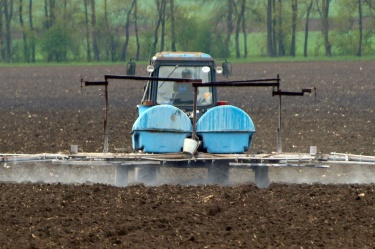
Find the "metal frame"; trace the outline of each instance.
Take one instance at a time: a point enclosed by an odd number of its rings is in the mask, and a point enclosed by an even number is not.
[[[197,79],[191,80],[193,79],[171,78],[147,77],[139,76],[135,76],[115,75],[104,75],[105,81],[84,81],[81,78],[81,88],[83,81],[85,84],[85,86],[105,86],[105,101],[104,128],[104,141],[103,150],[104,154],[109,152],[108,137],[108,84],[109,84],[108,80],[111,79],[121,79],[136,80],[147,81],[151,80],[168,81],[181,82],[179,83],[186,82],[194,83],[201,82],[203,81]]]
[[[171,81],[183,83],[192,83],[194,90],[194,94],[193,113],[197,114],[197,103],[198,87],[272,87],[272,96],[279,96],[279,109],[276,147],[276,151],[280,153],[282,152],[281,131],[281,121],[282,117],[281,112],[282,107],[281,96],[304,96],[304,93],[312,93],[312,88],[303,89],[299,92],[283,91],[280,88],[280,78],[277,74],[277,78],[261,79],[237,81],[221,81],[209,82],[202,84],[202,80],[196,79],[168,78],[141,76],[113,75],[104,75],[104,81],[84,81],[86,86],[105,86],[105,106],[104,129],[104,138],[103,153],[109,153],[108,144],[108,80],[113,79],[149,81],[155,80],[156,81]],[[196,132],[196,125],[197,119],[196,115],[193,115],[193,126],[192,139],[198,139]],[[316,89],[314,86],[315,95],[316,97]],[[83,81],[81,78],[81,88]]]

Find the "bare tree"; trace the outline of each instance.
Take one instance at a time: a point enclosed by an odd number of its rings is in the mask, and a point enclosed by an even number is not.
[[[321,6],[319,5],[318,0],[316,0],[317,4],[318,11],[320,15],[322,23],[322,32],[324,40],[325,46],[325,52],[326,56],[330,57],[332,55],[331,50],[331,45],[329,39],[329,9],[331,0],[321,0]]]
[[[283,25],[283,9],[282,0],[279,0],[275,9],[276,10],[277,22],[277,34],[276,38],[278,47],[277,52],[278,56],[284,56],[285,54],[284,36]],[[276,17],[275,20],[276,22]]]
[[[3,26],[4,26],[3,21],[3,16],[4,4],[4,0],[0,0],[0,48],[1,60],[3,63],[6,59],[6,55],[5,51],[6,51],[5,47]]]
[[[298,4],[297,0],[292,0],[291,4],[292,10],[292,29],[291,40],[291,44],[290,55],[294,57],[295,56],[296,46],[296,29],[297,23],[298,7],[297,3]]]
[[[241,28],[246,29],[242,26],[246,23],[243,22],[244,17],[245,19],[245,14],[246,0],[241,0],[239,10],[238,10],[237,6],[234,1],[234,11],[236,15],[237,19],[236,23],[235,38],[236,56],[236,58],[240,58],[241,56],[239,42],[239,36]]]
[[[247,38],[247,34],[246,19],[245,10],[246,6],[246,0],[244,0],[244,4],[245,6],[242,7],[244,7],[244,11],[242,21],[242,28],[244,44],[244,58],[247,58],[248,57],[248,53]]]
[[[23,16],[23,0],[19,0],[19,20],[22,31],[23,45],[23,56],[25,61],[28,62],[30,61],[29,56],[28,45],[27,41],[27,37],[24,23]]]
[[[176,51],[176,39],[175,22],[175,14],[174,16],[175,9],[174,4],[174,0],[170,0],[170,7],[171,25],[171,49],[172,51]]]
[[[86,33],[85,31],[86,39],[86,51],[87,61],[90,62],[91,62],[92,58],[91,57],[91,52],[90,35],[89,21],[88,6],[88,1],[90,0],[83,0],[84,5],[85,19],[85,27]]]
[[[124,61],[126,60],[127,50],[127,49],[129,42],[130,37],[129,33],[130,17],[135,4],[136,0],[133,0],[131,5],[127,12],[125,27],[125,42],[124,42],[121,54],[121,60]]]
[[[227,30],[226,35],[224,41],[223,55],[226,57],[229,57],[230,55],[230,38],[233,31],[233,22],[232,18],[233,14],[233,6],[234,8],[233,0],[227,0],[227,23],[226,21],[227,26]]]
[[[141,47],[139,39],[138,24],[138,4],[137,0],[135,0],[134,13],[134,25],[136,40],[136,58],[139,58],[140,54],[140,49]]]
[[[96,24],[96,7],[95,0],[91,0],[90,2],[91,6],[91,18],[92,36],[92,44],[94,55],[94,59],[95,61],[99,61],[100,60],[100,56],[99,49],[97,42],[98,38],[98,34]]]
[[[36,44],[35,40],[36,40],[34,27],[33,20],[33,1],[31,0],[29,0],[29,6],[28,10],[29,10],[28,14],[29,18],[29,25],[31,37],[30,38],[31,60],[31,62],[35,62],[36,52]]]
[[[11,25],[11,21],[13,16],[13,0],[4,0],[4,8],[5,26],[6,30],[5,30],[6,50],[6,54],[7,62],[12,63],[13,61],[12,39]]]
[[[158,14],[154,31],[154,39],[151,50],[153,55],[156,51],[156,47],[158,43],[159,38],[158,33],[159,35],[159,29],[161,24],[164,17],[163,16],[165,13],[166,12],[162,10],[166,8],[162,6],[165,6],[166,2],[165,0],[164,0],[155,0],[155,3],[157,8],[157,12]]]
[[[362,54],[362,49],[363,31],[363,25],[362,21],[363,17],[362,10],[362,0],[358,0],[358,8],[359,28],[358,26],[359,32],[359,41],[357,55],[358,56],[360,57]]]
[[[160,47],[160,51],[162,51],[164,50],[165,38],[165,26],[167,17],[166,16],[166,8],[167,2],[166,0],[162,0],[162,4],[161,9],[162,13],[161,14],[162,17],[161,22],[161,38]]]
[[[313,4],[313,0],[309,0],[311,1],[307,4],[306,14],[305,27],[304,44],[304,57],[307,57],[308,39],[309,31],[309,25],[310,13],[312,9]]]
[[[111,30],[110,29],[108,14],[108,0],[104,0],[104,14],[105,34],[105,39],[104,37],[105,43],[105,52],[106,60],[109,60],[112,49],[112,39],[113,39]]]
[[[44,23],[44,31],[46,31],[48,30],[55,24],[56,20],[55,10],[56,10],[55,0],[45,0],[44,3],[44,12],[45,16]],[[54,55],[54,53],[50,52],[48,52],[47,59],[47,61],[51,61],[53,59]]]
[[[47,30],[52,27],[55,23],[56,19],[55,10],[56,7],[55,0],[45,0],[44,3],[44,12],[45,16],[44,25],[45,30]]]
[[[272,57],[275,56],[284,56],[285,54],[284,36],[283,25],[283,6],[281,0],[275,1],[277,0],[268,0],[267,9],[267,49],[268,55]]]
[[[272,0],[272,27],[273,25],[272,32],[272,42],[274,54],[275,57],[278,53],[277,52],[277,19],[276,20],[277,13],[276,4],[276,0]]]
[[[275,56],[275,53],[273,43],[273,25],[272,8],[273,10],[272,0],[268,0],[267,5],[267,51],[269,56]]]

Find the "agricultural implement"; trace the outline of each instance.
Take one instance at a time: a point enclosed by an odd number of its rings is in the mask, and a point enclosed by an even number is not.
[[[251,168],[254,172],[256,185],[261,188],[267,187],[270,183],[268,173],[269,167],[309,167],[324,168],[335,163],[339,163],[375,165],[375,157],[343,154],[318,154],[315,146],[311,146],[309,153],[286,153],[282,152],[281,135],[281,103],[282,96],[302,96],[306,93],[315,93],[316,89],[302,89],[296,92],[282,91],[280,87],[280,78],[261,79],[237,81],[216,81],[216,74],[222,74],[228,78],[231,74],[231,64],[226,61],[220,66],[216,66],[215,60],[209,55],[202,53],[162,52],[156,54],[151,60],[147,69],[149,77],[135,76],[136,64],[132,59],[127,65],[127,75],[105,75],[103,81],[87,81],[81,80],[81,86],[105,86],[105,94],[104,143],[102,153],[79,153],[74,145],[70,154],[40,154],[36,155],[14,154],[0,154],[0,159],[4,164],[13,162],[48,161],[60,164],[103,165],[111,165],[115,167],[115,185],[120,186],[127,186],[129,182],[129,171],[134,173],[135,181],[147,184],[156,184],[160,167],[193,168],[207,168],[207,178],[209,183],[218,184],[226,184],[230,173],[229,168]],[[217,92],[218,87],[263,87],[270,88],[272,95],[279,98],[278,122],[276,148],[276,152],[269,154],[250,154],[249,152],[255,132],[255,126],[250,116],[244,111],[237,107],[230,105],[225,101],[220,101]],[[131,133],[133,153],[110,153],[108,147],[108,87],[111,80],[134,80],[146,82],[142,99],[138,107],[138,116],[133,125]]]

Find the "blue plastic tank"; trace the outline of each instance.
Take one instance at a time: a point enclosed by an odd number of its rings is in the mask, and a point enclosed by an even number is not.
[[[201,137],[203,141],[203,148],[207,150],[208,153],[221,153],[225,154],[232,153],[243,153],[250,149],[253,135],[255,132],[255,128],[252,120],[249,115],[239,108],[231,105],[225,105],[212,108],[205,113],[197,122],[197,135]]]
[[[142,112],[133,125],[132,130],[132,144],[133,150],[141,150],[146,153],[174,153],[182,151],[185,137],[191,136],[192,130],[192,125],[190,120],[184,112],[177,108],[171,105],[158,105],[146,109]]]

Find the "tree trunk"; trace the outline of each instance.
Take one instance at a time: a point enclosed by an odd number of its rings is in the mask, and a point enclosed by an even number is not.
[[[321,17],[322,25],[322,32],[324,40],[325,48],[325,52],[326,56],[331,57],[331,45],[329,39],[329,9],[330,1],[332,0],[322,0],[322,8],[320,9],[318,4],[318,10]]]
[[[162,0],[162,4],[161,9],[162,13],[161,26],[161,36],[160,51],[162,51],[164,50],[165,38],[165,30],[166,14],[166,4],[167,4],[166,0]]]
[[[91,17],[92,35],[93,48],[94,56],[94,61],[98,61],[100,60],[99,47],[98,49],[97,38],[96,21],[96,15],[95,0],[91,0]]]
[[[295,57],[296,45],[296,31],[297,21],[298,9],[297,0],[292,0],[292,27],[291,44],[290,55],[294,57]]]
[[[357,56],[361,57],[362,53],[362,47],[363,31],[363,25],[362,20],[363,16],[362,11],[362,0],[358,0],[358,5],[359,21],[359,44],[358,49]]]
[[[49,17],[48,12],[48,0],[44,0],[44,25],[43,25],[45,30],[48,30],[49,28],[49,19],[48,15]]]
[[[45,31],[48,30],[54,25],[55,21],[55,13],[54,15],[55,9],[55,0],[45,0],[44,3],[44,15],[45,13],[44,27]],[[55,54],[51,52],[49,52],[47,56],[47,62],[52,61]]]
[[[92,58],[91,57],[91,53],[90,36],[89,24],[88,11],[88,0],[83,0],[84,4],[85,17],[85,21],[86,39],[86,44],[87,48],[86,49],[87,61],[90,62],[91,62]]]
[[[156,23],[154,31],[154,40],[151,49],[151,53],[154,54],[156,53],[156,48],[158,41],[158,35],[159,29],[161,22],[162,17],[160,16],[162,15],[161,6],[160,0],[155,0],[156,6],[157,6],[158,16],[158,20],[157,18]]]
[[[245,12],[242,19],[242,29],[244,41],[244,58],[247,58],[248,56],[247,38],[246,22],[245,14]],[[246,7],[246,0],[244,0],[244,4],[243,8],[245,11]]]
[[[134,13],[134,25],[136,40],[136,58],[139,58],[140,56],[140,43],[139,39],[138,24],[137,22],[138,18],[138,4],[137,0],[135,0]]]
[[[272,8],[272,0],[268,0],[267,7],[267,51],[269,56],[274,56],[273,43],[273,27]]]
[[[5,46],[4,38],[3,25],[4,27],[3,20],[3,4],[0,4],[0,49],[1,61],[4,62],[6,61]]]
[[[176,51],[176,44],[175,25],[174,8],[174,0],[170,0],[170,7],[171,23],[171,49],[172,51]]]
[[[5,32],[6,40],[6,58],[7,62],[12,63],[13,61],[12,39],[11,25],[11,21],[13,14],[13,0],[5,0],[4,3],[4,12],[5,22],[6,34]]]
[[[110,60],[110,56],[112,49],[112,33],[109,26],[108,13],[108,1],[106,0],[104,0],[104,15],[105,29],[106,27],[105,34],[105,56],[107,61]]]
[[[127,13],[126,21],[125,26],[125,41],[122,49],[121,56],[121,61],[125,61],[126,59],[127,52],[127,48],[129,41],[130,37],[129,32],[130,16],[135,4],[135,0],[133,0],[131,5]]]
[[[26,32],[23,19],[23,0],[19,0],[19,20],[22,31],[23,45],[23,51],[24,61],[29,62],[30,62],[30,58],[29,54],[27,38]]]
[[[49,0],[50,4],[50,12],[49,10],[50,17],[49,15],[50,23],[50,27],[52,27],[55,23],[56,19],[55,12],[55,7],[56,5],[55,0]]]
[[[237,18],[235,38],[236,56],[236,58],[240,58],[241,56],[240,48],[239,43],[239,36],[241,28],[242,20],[244,18],[244,14],[245,10],[244,9],[246,0],[242,0],[241,2],[240,11],[237,11],[235,7],[235,9],[237,14]]]
[[[36,43],[35,41],[36,37],[33,24],[33,1],[31,0],[29,0],[29,24],[31,37],[30,40],[31,58],[31,62],[35,63],[36,49]]]
[[[233,12],[233,0],[227,0],[227,5],[228,9],[227,16],[227,31],[226,36],[224,41],[223,56],[225,57],[229,57],[230,55],[230,38],[233,31],[233,24],[232,20]]]
[[[278,2],[277,10],[278,22],[277,28],[278,27],[277,33],[278,49],[278,56],[284,56],[285,54],[284,36],[283,25],[283,10],[282,1],[280,0]]]
[[[272,38],[273,52],[274,56],[277,56],[278,52],[277,51],[277,28],[276,13],[276,0],[272,0]]]
[[[67,12],[68,0],[64,0],[63,5],[63,20],[67,20],[68,17]]]
[[[307,8],[306,16],[305,29],[304,46],[304,57],[307,57],[308,53],[307,54],[308,42],[309,26],[309,21],[310,13],[312,8],[313,2],[313,0],[311,0]]]

